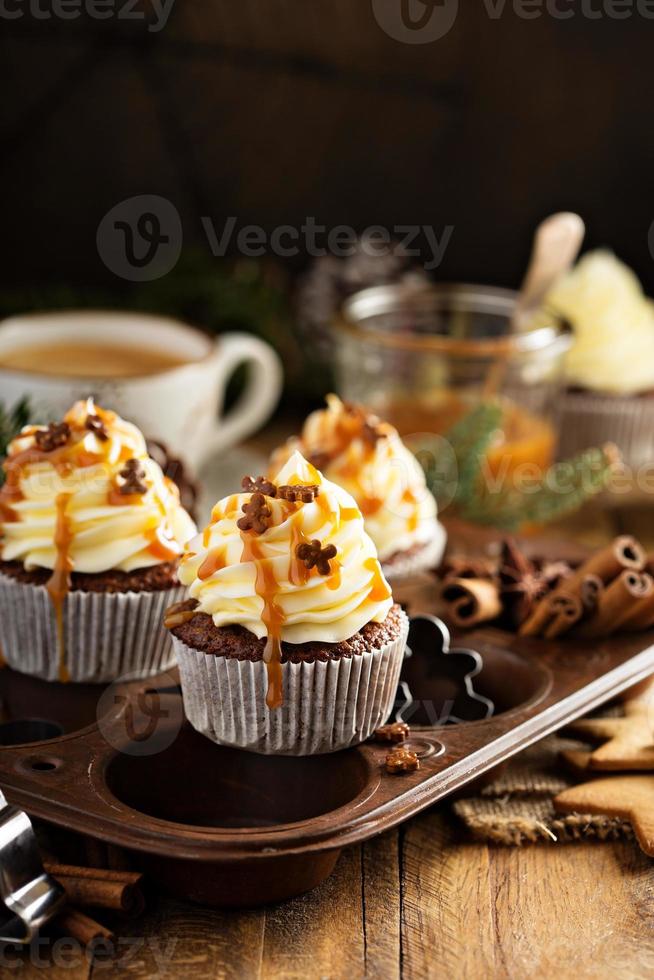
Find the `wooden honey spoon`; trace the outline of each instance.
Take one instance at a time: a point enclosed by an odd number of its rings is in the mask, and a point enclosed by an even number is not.
[[[517,333],[526,328],[554,283],[571,268],[578,254],[585,232],[584,223],[580,216],[572,212],[560,212],[549,216],[538,225],[535,231],[530,259],[509,324],[509,334]],[[485,381],[483,394],[485,399],[494,397],[502,386],[508,365],[509,349],[508,345],[490,367]]]

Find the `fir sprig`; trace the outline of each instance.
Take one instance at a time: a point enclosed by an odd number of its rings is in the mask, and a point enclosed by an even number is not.
[[[12,440],[30,420],[31,412],[28,398],[24,398],[8,411],[0,402],[0,465],[6,455],[8,446]],[[0,467],[0,486],[4,481],[4,472]]]
[[[475,407],[460,420],[441,438],[422,443],[416,447],[416,454],[425,471],[427,482],[441,509],[451,504],[458,515],[469,521],[511,531],[528,524],[543,524],[559,519],[578,509],[585,501],[605,488],[619,464],[619,453],[613,445],[586,450],[570,460],[555,463],[547,470],[538,484],[525,487],[516,486],[509,477],[497,488],[490,487],[483,474],[486,455],[495,434],[501,427],[502,407],[496,402],[484,402]]]

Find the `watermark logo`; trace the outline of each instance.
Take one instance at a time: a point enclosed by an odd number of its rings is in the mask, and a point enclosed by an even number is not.
[[[101,259],[110,271],[124,279],[135,282],[151,281],[162,277],[173,269],[180,256],[183,240],[182,224],[177,210],[169,200],[157,195],[138,195],[125,200],[115,206],[104,216],[99,225],[96,237],[96,245]]]
[[[454,25],[458,14],[459,0],[372,0],[372,8],[376,21],[385,33],[395,40],[410,44],[420,44],[433,43],[446,35]]]
[[[388,257],[415,258],[425,271],[433,271],[441,265],[455,227],[449,223],[437,228],[431,225],[397,224],[392,226],[372,225],[359,232],[350,225],[329,226],[318,222],[314,216],[309,215],[298,225],[280,225],[270,229],[254,224],[240,224],[236,215],[227,216],[220,222],[205,214],[198,219],[209,250],[215,259],[235,254],[249,258],[273,255],[283,259],[300,256],[319,258],[330,256],[341,258],[363,255],[371,259]],[[183,238],[180,216],[171,201],[155,195],[141,195],[119,202],[101,220],[96,237],[98,253],[108,269],[121,278],[138,282],[154,280],[168,274],[179,259]]]
[[[157,687],[132,690],[127,686],[132,677],[126,676],[119,678],[104,691],[98,702],[97,709],[98,726],[108,744],[121,753],[134,756],[152,756],[165,750],[174,742],[183,724],[183,713],[182,698],[173,674],[157,678]]]

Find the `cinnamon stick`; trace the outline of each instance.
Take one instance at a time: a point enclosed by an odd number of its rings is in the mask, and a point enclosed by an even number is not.
[[[75,939],[85,947],[101,939],[113,942],[114,936],[111,930],[97,922],[75,908],[68,908],[56,918],[55,923],[57,927],[62,933]]]
[[[608,545],[588,558],[573,574],[566,582],[566,589],[570,589],[572,583],[579,584],[587,575],[596,575],[605,584],[616,578],[623,570],[641,571],[646,565],[646,555],[642,547],[634,537],[627,535],[621,535]]]
[[[583,611],[583,604],[579,595],[562,591],[559,591],[543,598],[531,615],[521,626],[519,630],[520,635],[533,637],[541,635],[549,639],[556,639],[572,628],[581,618]]]
[[[592,616],[579,627],[578,635],[588,638],[597,638],[607,636],[616,631],[635,611],[643,599],[650,597],[654,589],[654,581],[649,574],[629,569],[623,571],[607,586],[599,597],[596,609]]]
[[[627,631],[639,631],[646,630],[654,626],[654,583],[652,589],[645,595],[640,598],[626,613],[620,624],[620,629]],[[643,574],[651,578],[648,572]]]
[[[495,582],[486,579],[476,578],[453,578],[447,580],[444,584],[441,595],[447,606],[447,615],[454,625],[460,627],[469,627],[493,620],[500,615],[502,608],[498,586]]]
[[[579,593],[585,612],[593,612],[597,606],[600,596],[604,590],[604,584],[602,580],[598,575],[590,573],[585,575],[579,584]]]
[[[46,862],[43,867],[58,880],[64,889],[69,902],[74,905],[91,906],[113,909],[134,915],[142,911],[144,901],[139,887],[143,876],[134,872],[115,871],[58,864]]]

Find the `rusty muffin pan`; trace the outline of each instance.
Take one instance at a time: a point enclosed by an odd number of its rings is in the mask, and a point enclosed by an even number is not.
[[[215,906],[250,906],[284,899],[312,888],[331,872],[341,849],[396,825],[466,785],[521,750],[654,672],[654,634],[616,636],[601,642],[529,640],[491,628],[460,636],[460,645],[479,653],[469,690],[470,669],[457,669],[441,656],[442,669],[435,668],[427,636],[414,645],[405,663],[396,707],[411,724],[409,746],[420,758],[420,769],[402,774],[387,774],[384,764],[389,747],[372,742],[331,755],[299,758],[260,756],[217,745],[195,732],[185,720],[176,673],[108,688],[48,683],[7,670],[0,671],[0,786],[9,800],[30,814],[128,849],[134,864],[176,895]],[[407,687],[410,692],[410,715],[406,715]]]

